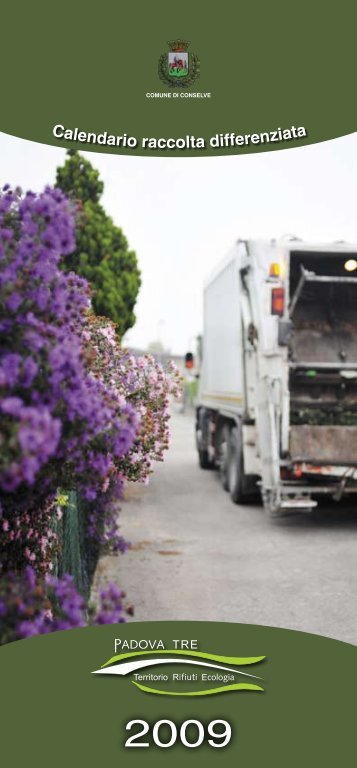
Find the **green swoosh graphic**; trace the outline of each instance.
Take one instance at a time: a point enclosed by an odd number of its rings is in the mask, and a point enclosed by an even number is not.
[[[216,688],[198,691],[188,692],[173,692],[150,688],[134,681],[131,682],[142,691],[153,694],[175,696],[198,696],[213,695],[233,691],[249,690],[258,691],[265,691],[262,687],[252,684],[245,683],[233,684]]]
[[[206,659],[232,665],[246,665],[255,664],[265,659],[265,656],[249,657],[238,657],[224,656],[194,651],[182,650],[172,650],[166,649],[164,650],[155,650],[131,652],[114,656],[101,666],[101,669],[113,663],[138,656],[143,656],[161,654],[159,655],[165,654],[185,656]]]

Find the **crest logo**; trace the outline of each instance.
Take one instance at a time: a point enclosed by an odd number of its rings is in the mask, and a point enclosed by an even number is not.
[[[160,56],[158,69],[159,75],[162,81],[171,87],[187,87],[193,84],[200,74],[200,63],[196,53],[188,52],[189,42],[180,39],[168,42],[170,51]]]

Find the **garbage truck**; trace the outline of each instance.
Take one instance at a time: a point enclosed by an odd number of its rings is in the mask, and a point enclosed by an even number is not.
[[[260,492],[265,509],[273,516],[281,516],[289,512],[310,511],[328,497],[338,501],[357,493],[357,246],[344,243],[313,244],[294,237],[280,240],[238,240],[235,246],[207,281],[204,291],[204,321],[199,389],[196,408],[196,441],[200,466],[204,469],[217,468],[224,488],[235,503],[243,504]]]

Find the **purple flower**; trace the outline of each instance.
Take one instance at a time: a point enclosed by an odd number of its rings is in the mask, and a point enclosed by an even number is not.
[[[18,378],[20,370],[21,360],[21,355],[17,353],[10,352],[3,355],[0,360],[1,368],[4,372],[5,380],[9,387],[16,385]]]
[[[122,623],[126,620],[125,616],[126,610],[123,603],[125,595],[114,583],[110,583],[107,588],[100,592],[100,602],[98,610],[94,620],[94,624],[107,624]]]
[[[12,396],[14,397],[10,397],[4,398],[1,403],[0,407],[3,413],[13,416],[17,416],[20,412],[23,407],[23,401],[18,397]]]
[[[19,307],[21,304],[23,299],[22,298],[20,294],[15,291],[13,293],[12,292],[6,302],[7,309],[11,312],[16,311]]]
[[[23,363],[21,376],[20,380],[23,387],[26,388],[31,387],[35,378],[38,373],[39,369],[38,363],[31,357],[27,357]]]

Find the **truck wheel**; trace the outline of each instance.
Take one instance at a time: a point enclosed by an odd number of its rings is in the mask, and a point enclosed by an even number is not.
[[[209,413],[204,409],[198,408],[196,414],[196,445],[198,453],[199,465],[202,469],[209,469],[213,468],[214,464],[210,457],[209,452],[207,447],[209,443]]]
[[[210,469],[213,467],[213,463],[209,457],[208,451],[203,449],[199,449],[198,451],[199,463],[200,468],[205,469]]]
[[[229,491],[229,476],[228,457],[229,453],[230,431],[228,424],[223,426],[220,445],[220,468],[219,472],[222,486],[225,491]]]
[[[228,460],[228,482],[230,495],[234,503],[240,504],[246,501],[246,486],[244,473],[243,460],[242,430],[237,426],[234,426],[230,431],[229,439]]]

